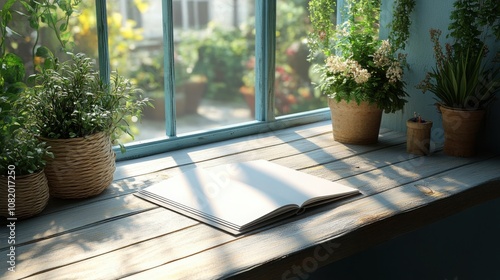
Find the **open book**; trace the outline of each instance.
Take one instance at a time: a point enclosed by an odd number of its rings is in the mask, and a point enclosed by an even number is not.
[[[297,214],[306,208],[325,203],[351,195],[359,193],[357,189],[349,187],[263,160],[245,162],[222,165],[205,169],[198,167],[136,192],[137,196],[236,235],[252,230],[288,216]]]

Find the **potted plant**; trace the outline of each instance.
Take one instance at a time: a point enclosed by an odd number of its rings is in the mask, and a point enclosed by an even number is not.
[[[51,155],[47,150],[45,143],[38,141],[31,132],[26,128],[25,119],[30,117],[29,112],[25,110],[18,100],[25,87],[23,82],[25,74],[24,64],[18,56],[12,53],[4,54],[0,58],[0,135],[0,216],[21,219],[27,218],[38,214],[46,207],[49,197],[48,186],[44,171],[45,159]]]
[[[205,94],[207,90],[207,80],[206,76],[199,74],[194,74],[189,77],[185,83],[180,86],[181,92],[183,91],[185,95],[185,99],[184,112],[187,114],[196,114],[201,101]]]
[[[44,171],[46,158],[50,155],[44,142],[40,142],[34,135],[23,128],[19,128],[11,130],[13,126],[2,126],[2,133],[5,133],[0,142],[1,157],[0,158],[0,171],[2,175],[0,177],[0,216],[7,217],[14,217],[18,219],[24,219],[35,215],[39,213],[46,207],[49,197],[48,183]]]
[[[430,154],[431,129],[433,124],[432,121],[426,120],[422,118],[418,113],[414,113],[414,117],[407,120],[407,152],[411,154],[422,155],[426,155]]]
[[[333,3],[337,1],[319,0],[311,0],[309,4],[311,21],[313,28],[309,41],[312,60],[318,55],[325,58],[324,63],[316,64],[314,69],[320,76],[318,88],[329,97],[329,104],[331,111],[334,140],[339,142],[353,144],[369,144],[377,142],[382,112],[392,113],[402,109],[405,104],[407,95],[403,78],[403,67],[405,63],[404,55],[396,53],[398,44],[393,44],[388,40],[380,40],[378,36],[380,1],[370,1],[366,0],[358,1],[350,0],[346,1],[344,15],[346,19],[340,26],[332,22],[332,14],[337,13]],[[406,10],[404,16],[408,16],[412,9]],[[402,35],[397,34],[397,39]]]
[[[454,3],[455,8],[451,15],[451,21],[449,26],[450,36],[454,39],[452,43],[446,43],[444,50],[440,42],[441,31],[437,29],[430,29],[430,36],[433,43],[436,65],[418,86],[423,92],[430,91],[436,96],[438,108],[442,115],[444,135],[444,152],[452,156],[467,157],[474,156],[477,151],[477,138],[488,106],[494,99],[495,95],[500,89],[500,67],[496,66],[489,66],[486,60],[486,55],[489,48],[485,43],[487,37],[492,35],[488,29],[491,25],[497,27],[495,33],[497,42],[500,36],[499,27],[500,16],[497,12],[500,8],[500,2],[487,0],[482,3],[486,6],[480,6],[478,1],[467,1],[459,0]]]
[[[48,143],[54,155],[54,159],[49,159],[45,171],[49,184],[50,194],[55,197],[64,198],[81,198],[93,196],[102,192],[112,181],[115,168],[115,155],[112,149],[112,143],[118,143],[124,153],[124,146],[119,143],[119,137],[124,133],[131,135],[124,117],[131,116],[140,117],[142,108],[149,103],[148,99],[142,98],[139,90],[134,87],[128,80],[114,72],[111,77],[109,84],[101,80],[99,72],[94,69],[94,62],[84,54],[69,54],[71,59],[60,63],[47,49],[38,49],[37,54],[45,59],[41,72],[32,76],[35,85],[30,89],[27,96],[26,105],[34,116],[32,125],[37,129],[40,139]]]

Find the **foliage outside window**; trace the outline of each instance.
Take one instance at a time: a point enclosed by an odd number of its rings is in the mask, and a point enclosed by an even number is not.
[[[207,100],[235,104],[241,108],[245,107],[248,112],[248,120],[252,120],[251,108],[254,104],[247,103],[242,92],[247,87],[254,91],[255,70],[252,64],[255,56],[255,31],[255,21],[254,0],[217,0],[196,2],[239,4],[231,7],[236,13],[230,19],[234,21],[228,25],[219,24],[211,18],[207,25],[208,29],[194,30],[189,29],[175,33],[175,65],[177,97],[182,96],[182,85],[194,80],[205,81],[207,85],[204,97]],[[29,75],[35,73],[35,65],[41,65],[45,59],[33,55],[40,46],[47,46],[60,61],[68,60],[67,51],[74,53],[84,53],[93,59],[95,71],[98,67],[96,1],[38,1],[42,4],[47,3],[55,6],[39,6],[45,9],[29,11],[23,5],[31,1],[13,0],[21,12],[14,15],[15,29],[4,43],[8,52],[15,52],[27,56],[22,57]],[[107,0],[107,36],[109,45],[111,70],[120,70],[120,74],[131,78],[132,82],[147,92],[155,100],[155,104],[162,104],[165,93],[162,37],[154,37],[145,22],[152,19],[146,11],[160,11],[158,2],[146,0],[131,0],[125,1]],[[324,107],[326,103],[310,85],[309,63],[305,59],[307,52],[305,38],[308,31],[307,12],[307,0],[284,1],[278,0],[276,66],[275,73],[276,115],[284,115]],[[131,125],[132,134],[138,134],[144,127],[130,119],[126,119]],[[36,24],[22,17],[36,12],[42,20]],[[122,14],[123,10],[142,13],[131,17],[128,13]],[[188,119],[192,116],[178,115],[178,122]],[[143,124],[151,124],[146,114],[142,120]],[[297,26],[296,18],[300,18],[305,23]],[[38,36],[32,36],[33,27],[38,31]],[[127,2],[126,8],[120,9],[122,2]],[[164,131],[164,127],[160,129],[153,127],[155,131]],[[211,6],[209,14],[215,12]],[[121,139],[123,143],[132,139]],[[156,20],[157,26],[162,14]]]

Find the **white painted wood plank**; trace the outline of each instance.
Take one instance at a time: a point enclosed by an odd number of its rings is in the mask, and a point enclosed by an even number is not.
[[[16,247],[17,265],[17,271],[14,275],[16,279],[34,275],[41,271],[50,270],[84,260],[90,259],[121,248],[126,248],[138,243],[177,232],[178,239],[182,239],[183,234],[181,230],[198,224],[198,222],[162,208],[156,209],[110,222],[95,225],[95,226],[64,234],[22,246]],[[35,276],[36,279],[68,279],[82,272],[73,271],[69,273],[51,276],[50,278]],[[110,273],[107,262],[101,259],[99,263],[94,263],[96,269],[101,270],[105,273]],[[163,248],[170,247],[153,241],[153,247]],[[146,256],[147,251],[134,250],[135,254]],[[73,278],[76,279],[99,279],[88,274],[83,278]],[[123,266],[126,262],[121,256],[117,265]],[[8,251],[2,250],[0,255],[6,255]],[[180,247],[176,250],[183,250],[184,247]],[[86,269],[85,273],[93,272]],[[133,248],[140,249],[141,245]]]
[[[159,207],[155,205],[129,194],[124,196],[113,199],[98,201],[94,203],[86,204],[80,207],[76,207],[42,216],[17,222],[16,230],[16,243],[19,245],[34,240],[43,239],[97,223],[110,219],[114,219],[121,216],[125,216],[144,211],[152,210]],[[2,249],[6,248],[8,244],[3,244]],[[5,238],[3,235],[1,239]]]
[[[306,125],[252,135],[244,137],[213,143],[201,146],[188,148],[139,159],[131,160],[117,163],[117,168],[115,172],[115,180],[146,174],[178,166],[200,162],[216,158],[242,153],[260,153],[260,149],[267,147],[288,143],[298,140],[310,138],[317,136],[324,135],[331,140],[334,145],[332,133],[331,120]],[[381,127],[380,136],[391,131]]]
[[[214,165],[221,161],[222,155],[226,159],[234,158],[233,161],[242,161],[252,157],[268,154],[272,157],[283,156],[288,154],[283,141],[303,142],[302,136],[307,137],[313,137],[311,141],[322,145],[335,144],[329,136],[324,136],[325,125],[321,124],[312,124],[293,128],[288,128],[286,133],[283,131],[278,131],[265,133],[265,138],[261,139],[259,135],[225,141],[221,143],[215,143],[201,147],[194,147],[173,152],[168,155],[163,155],[156,160],[149,158],[151,161],[145,159],[130,161],[131,162],[140,163],[144,169],[139,168],[135,170],[138,166],[133,164],[129,167],[136,174],[146,174],[129,178],[120,179],[116,179],[104,192],[97,196],[83,200],[69,200],[51,199],[47,207],[39,216],[42,216],[53,212],[84,205],[134,192],[138,189],[142,188],[165,179],[171,176],[164,172],[157,172],[150,175],[151,170],[170,168],[176,170],[173,174],[177,173],[190,168],[196,163],[200,161],[204,162],[212,160]],[[285,136],[292,131],[293,137]],[[308,149],[307,145],[302,145],[303,149]],[[254,150],[258,147],[258,151]],[[301,151],[294,151],[297,153]]]
[[[74,200],[68,199],[67,200],[63,199],[50,198],[47,206],[39,216],[34,218],[38,219],[43,216],[51,213],[82,206],[104,200],[117,198],[121,196],[135,192],[139,188],[149,186],[169,177],[161,172],[159,173],[151,174],[115,181],[100,194],[94,197],[83,199]]]
[[[445,157],[433,159],[434,164],[429,163],[425,165],[422,165],[422,169],[418,170],[419,174],[418,177],[414,177],[411,168],[414,164],[399,163],[399,166],[388,166],[380,170],[376,169],[371,172],[361,174],[358,176],[364,176],[371,173],[367,178],[372,178],[374,174],[383,174],[388,171],[389,175],[380,176],[380,180],[373,182],[374,185],[364,186],[363,192],[367,195],[382,192],[388,189],[393,188],[408,182],[421,180],[425,177],[450,168],[455,158]],[[142,259],[135,259],[133,251],[136,250],[135,246],[125,248],[126,251],[118,250],[95,257],[99,260],[110,259],[111,261],[110,266],[120,266],[118,261],[123,254],[130,256],[129,263],[134,264],[129,270],[122,268],[119,272],[128,274],[134,271],[134,269],[143,270],[145,265]],[[161,254],[154,254],[152,251],[149,257],[155,260],[153,267],[159,262],[166,263],[188,256],[194,252],[202,252],[208,247],[215,247],[219,244],[209,243],[210,244],[196,243],[197,248],[190,246],[185,247],[186,252],[180,250],[175,253],[179,255],[168,255],[168,257]],[[62,271],[69,271],[74,270],[86,273],[94,267],[96,260],[85,260],[77,264],[61,268]],[[193,235],[184,235],[185,238],[196,240],[195,236],[212,236],[216,230],[204,225],[199,225]],[[136,248],[151,248],[158,244],[177,244],[177,241],[172,241],[167,235],[159,241],[155,239],[147,241]],[[355,185],[360,180],[354,177],[341,180],[342,183]],[[339,203],[334,205],[339,208],[356,202],[351,201],[348,203]],[[454,165],[456,166],[463,164],[474,162],[474,160],[465,160]],[[147,224],[140,231],[147,232],[151,232]],[[263,241],[259,246],[264,247],[268,246],[267,241]],[[56,275],[52,271],[47,278],[51,278]],[[329,221],[337,221],[339,217],[334,217]],[[273,233],[275,228],[263,232]],[[326,222],[331,218],[325,219],[321,218],[322,222]],[[108,276],[113,278],[117,275],[113,274]],[[358,197],[357,200],[363,200],[363,197]],[[312,219],[309,216],[304,219]],[[225,235],[221,231],[219,235]],[[168,247],[162,250],[170,250]],[[303,228],[298,229],[294,230],[303,230]],[[318,214],[315,214],[316,219]],[[465,165],[466,167],[472,165]]]
[[[58,220],[57,218],[49,217],[50,221],[41,219],[36,220],[38,223],[29,224],[28,228],[38,229],[36,230],[42,229],[43,235],[39,236],[39,238],[47,238],[56,234],[61,234],[67,231],[70,231],[76,228],[80,227],[89,223],[88,218],[89,217],[88,213],[97,212],[97,217],[90,215],[93,220],[90,222],[95,222],[104,217],[99,215],[99,213],[108,213],[108,219],[114,216],[107,210],[111,209],[115,209],[119,203],[115,198],[112,203],[108,205],[106,201],[100,201],[96,204],[92,205],[87,205],[83,207],[78,207],[62,212],[57,212],[54,214],[59,214],[63,216],[72,218],[69,224],[59,223],[59,227],[51,228],[54,220]],[[145,202],[147,206],[157,207],[155,205]],[[31,236],[32,232],[26,230],[27,236]],[[137,202],[129,194],[128,199],[132,199],[133,202]],[[78,215],[85,215],[80,219]],[[57,238],[52,242],[57,242]],[[145,231],[150,231],[149,229],[145,229]],[[89,209],[94,209],[90,211]]]
[[[354,156],[363,155],[371,152],[375,152],[379,155],[378,151],[380,150],[389,151],[398,145],[402,145],[406,138],[400,133],[386,133],[388,134],[381,134],[379,143],[375,145],[347,145],[336,142],[336,145],[320,147],[319,149],[311,150],[278,159],[273,162],[284,165],[290,168],[299,169],[303,169],[309,166],[321,166],[336,161],[344,160]],[[410,156],[406,158],[408,159],[414,158]],[[406,152],[403,153],[407,156]]]
[[[445,198],[491,180],[499,180],[500,161],[498,158],[476,164],[468,165],[442,173],[418,182],[414,182],[349,203],[304,219],[300,219],[291,223],[270,230],[247,236],[235,242],[231,242],[201,253],[142,272],[130,276],[124,279],[216,279],[228,276],[251,268],[262,263],[275,260],[309,247],[314,246],[383,219],[420,207],[437,200]],[[417,185],[425,185],[432,193],[419,189]]]
[[[200,146],[183,149],[148,157],[120,162],[117,163],[117,168],[115,172],[115,180],[146,174],[176,166],[185,164],[194,163],[216,157],[226,156],[236,153],[243,152],[268,146],[275,145],[303,138],[306,138],[327,133],[331,130],[331,122],[325,121],[306,125],[268,132],[253,135],[204,145]]]
[[[490,179],[498,178],[500,171],[499,159],[486,160],[482,158],[463,159],[447,157],[440,153],[427,157],[417,157],[406,154],[403,135],[381,129],[381,142],[373,147],[342,145],[331,141],[331,123],[323,123],[299,127],[177,151],[149,163],[158,168],[164,164],[170,166],[164,171],[117,181],[101,196],[92,199],[55,205],[21,229],[20,240],[26,243],[19,247],[20,267],[23,277],[31,275],[33,279],[62,279],[75,278],[112,279],[124,276],[135,278],[149,277],[163,279],[188,277],[207,278],[225,276],[260,265],[265,262],[283,258],[298,250],[307,248],[400,213],[424,206],[433,201],[448,197]],[[236,238],[170,211],[145,202],[131,195],[138,188],[168,177],[193,165],[210,166],[247,159],[252,156],[267,159],[318,176],[359,188],[364,195],[329,205],[276,227]],[[149,168],[145,163],[130,168],[139,175]],[[10,276],[3,269],[0,277]],[[7,251],[3,249],[0,254],[5,255]]]
[[[71,230],[91,223],[103,219],[133,213],[133,211],[141,211],[148,208],[130,209],[130,212],[119,211],[111,214],[110,209],[118,211],[117,201],[123,200],[126,193],[132,193],[141,188],[146,187],[163,179],[181,172],[190,166],[173,168],[174,171],[156,173],[131,179],[126,179],[115,182],[99,196],[89,199],[77,201],[63,200],[57,200],[57,205],[49,205],[42,215],[34,219],[26,220],[26,227],[39,230],[44,229],[55,220],[62,224],[58,229],[61,231],[48,230],[42,235],[38,234],[38,238],[45,238],[50,235],[60,233],[64,230]],[[217,158],[200,163],[203,166],[214,166],[214,165],[247,160],[258,158],[262,158],[271,160],[277,157],[283,159],[283,157],[290,154],[311,156],[305,152],[311,148],[313,153],[319,149],[317,147],[326,146],[329,152],[335,154],[337,149],[342,149],[342,154],[348,157],[360,152],[365,152],[387,146],[382,143],[380,147],[376,146],[350,148],[346,150],[345,147],[337,142],[332,141],[330,133],[322,134],[306,139],[295,140],[294,145],[284,144],[280,144],[260,149],[259,154],[252,151],[238,153],[222,158]],[[393,141],[397,142],[400,141],[400,135],[388,133],[385,137],[387,138],[387,145],[391,145]],[[69,220],[71,224],[67,224],[68,220],[56,218],[59,216],[70,216],[75,218]],[[302,162],[301,168],[308,167],[306,161],[295,159],[291,162],[297,161]],[[31,230],[24,231],[29,237],[32,232]],[[24,235],[22,235],[19,242],[25,242]],[[85,215],[82,213],[90,213],[82,218],[77,215]],[[61,211],[69,208],[67,213]],[[107,199],[112,199],[108,205]],[[101,215],[106,212],[106,217]],[[59,214],[50,215],[55,212]],[[94,216],[94,212],[99,213]]]
[[[143,271],[156,266],[160,266],[166,263],[175,261],[180,257],[189,256],[222,244],[233,241],[235,237],[214,229],[208,227],[202,224],[197,224],[182,230],[162,235],[151,240],[135,243],[131,246],[125,246],[121,249],[117,251],[112,251],[90,258],[86,258],[77,263],[51,269],[43,274],[34,276],[33,279],[101,279],[117,279],[125,276],[132,272]]]

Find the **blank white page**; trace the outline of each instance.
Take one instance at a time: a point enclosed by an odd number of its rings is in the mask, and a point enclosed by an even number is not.
[[[335,196],[341,196],[352,193],[358,193],[355,189],[263,160],[252,161],[223,165],[205,169],[201,168],[196,168],[156,184],[143,190],[166,199],[178,205],[184,205],[193,213],[208,215],[240,227],[270,213],[283,206],[295,204],[299,206],[305,201],[314,197]]]

